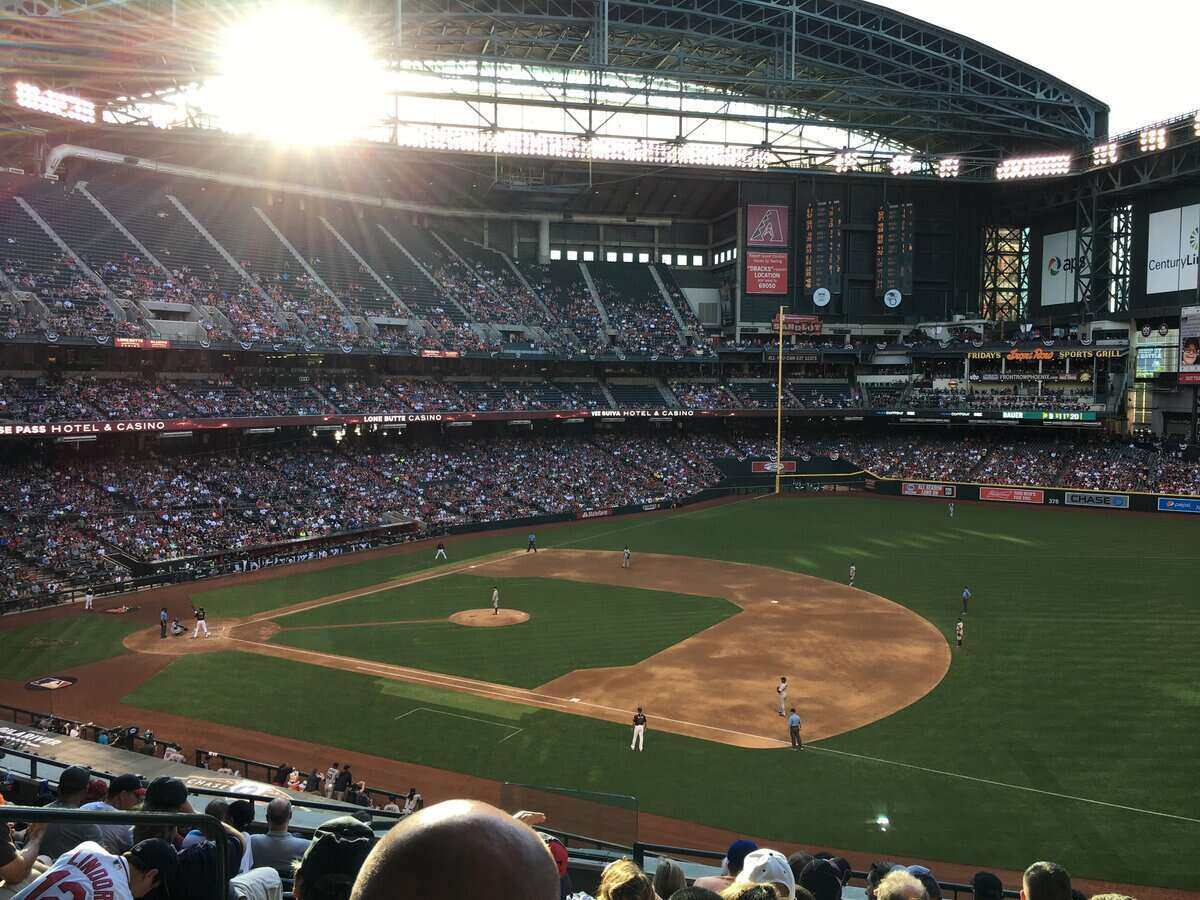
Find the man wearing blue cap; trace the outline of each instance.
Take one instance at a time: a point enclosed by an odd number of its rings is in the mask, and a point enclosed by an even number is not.
[[[740,839],[733,842],[729,847],[722,863],[722,874],[702,877],[695,880],[694,886],[712,891],[719,894],[734,883],[737,877],[741,873],[746,857],[751,853],[758,849],[757,843],[746,839]]]

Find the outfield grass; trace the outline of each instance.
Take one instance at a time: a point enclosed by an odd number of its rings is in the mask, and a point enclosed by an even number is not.
[[[285,630],[275,635],[273,642],[305,649],[378,661],[528,688],[535,687],[575,670],[590,667],[631,665],[737,613],[739,608],[723,599],[539,578],[490,578],[453,574],[313,609],[274,620]],[[401,624],[368,624],[405,620],[442,619],[454,612],[488,606],[493,585],[500,588],[503,605],[529,612],[531,621],[498,629],[472,628],[441,621]],[[323,628],[332,624],[358,624],[363,627]]]
[[[122,642],[125,637],[143,626],[124,616],[113,616],[93,612],[85,613],[81,611],[77,616],[38,623],[0,632],[0,680],[25,680],[47,674],[63,674],[72,668],[103,660],[126,652]]]
[[[692,555],[756,563],[842,580],[851,561],[858,566],[858,585],[909,606],[951,635],[964,583],[975,593],[964,646],[941,685],[922,701],[878,723],[821,743],[824,752],[792,757],[785,752],[747,751],[652,732],[654,750],[631,764],[622,728],[543,710],[533,714],[543,725],[490,750],[472,744],[391,742],[379,736],[374,715],[293,723],[272,692],[326,690],[332,675],[326,670],[290,668],[286,688],[252,675],[265,661],[234,656],[202,691],[186,689],[202,660],[181,660],[150,682],[136,699],[178,712],[492,777],[638,794],[646,810],[777,837],[879,852],[1019,868],[1036,858],[1055,858],[1080,875],[1200,889],[1200,877],[1185,850],[1200,841],[1200,824],[1054,796],[1058,794],[1191,818],[1200,735],[1200,660],[1189,639],[1200,623],[1195,587],[1197,522],[1179,518],[959,503],[954,521],[941,504],[870,498],[815,497],[779,502],[750,502],[656,517],[592,523],[548,533],[542,544]],[[381,685],[363,676],[338,676],[343,693],[336,705],[361,712],[380,700]],[[492,538],[449,542],[454,558],[499,547]],[[883,835],[867,823],[886,813],[896,827]],[[359,576],[352,566],[338,569],[337,591]],[[247,682],[263,688],[246,698]],[[965,777],[924,772],[901,763]]]

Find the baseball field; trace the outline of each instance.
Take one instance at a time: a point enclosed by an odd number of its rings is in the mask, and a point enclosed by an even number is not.
[[[643,812],[792,844],[850,849],[876,856],[1020,869],[1035,859],[1055,859],[1080,877],[1200,890],[1189,850],[1200,840],[1200,814],[1191,807],[1200,755],[1200,656],[1190,645],[1200,614],[1195,598],[1196,523],[1180,518],[959,503],[953,520],[942,503],[868,497],[816,496],[738,502],[560,527],[540,533],[538,555],[524,553],[524,533],[448,539],[450,560],[434,564],[432,545],[143,595],[136,615],[40,613],[0,622],[0,702],[29,706],[24,679],[48,673],[78,675],[81,682],[56,701],[62,714],[97,720],[152,722],[165,737],[185,727],[208,747],[224,729],[254,746],[219,748],[252,756],[276,738],[279,762],[311,745],[314,757],[291,763],[324,767],[328,747],[395,761],[481,778],[635,795]],[[161,604],[186,617],[189,601],[206,607],[214,637],[160,641],[155,623]],[[784,674],[804,723],[805,752],[792,752],[777,712],[776,681]],[[633,706],[644,705],[650,721],[644,753],[629,750]],[[973,593],[962,649],[951,646],[964,585]],[[500,590],[502,615],[489,622],[492,588]],[[854,590],[845,585],[849,564],[858,566]],[[624,546],[632,549],[633,566],[620,566]]]

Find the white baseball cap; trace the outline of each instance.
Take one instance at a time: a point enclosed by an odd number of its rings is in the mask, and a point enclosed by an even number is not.
[[[742,869],[734,883],[769,883],[786,887],[786,900],[795,900],[795,879],[786,857],[778,851],[764,848],[753,851],[746,856]]]

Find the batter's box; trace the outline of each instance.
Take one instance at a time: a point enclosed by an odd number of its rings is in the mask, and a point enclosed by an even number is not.
[[[426,707],[415,707],[394,718],[398,721],[405,719],[413,714],[421,712],[471,722],[503,729],[509,732],[496,743],[500,744],[504,743],[523,731],[524,729],[502,723]]]

